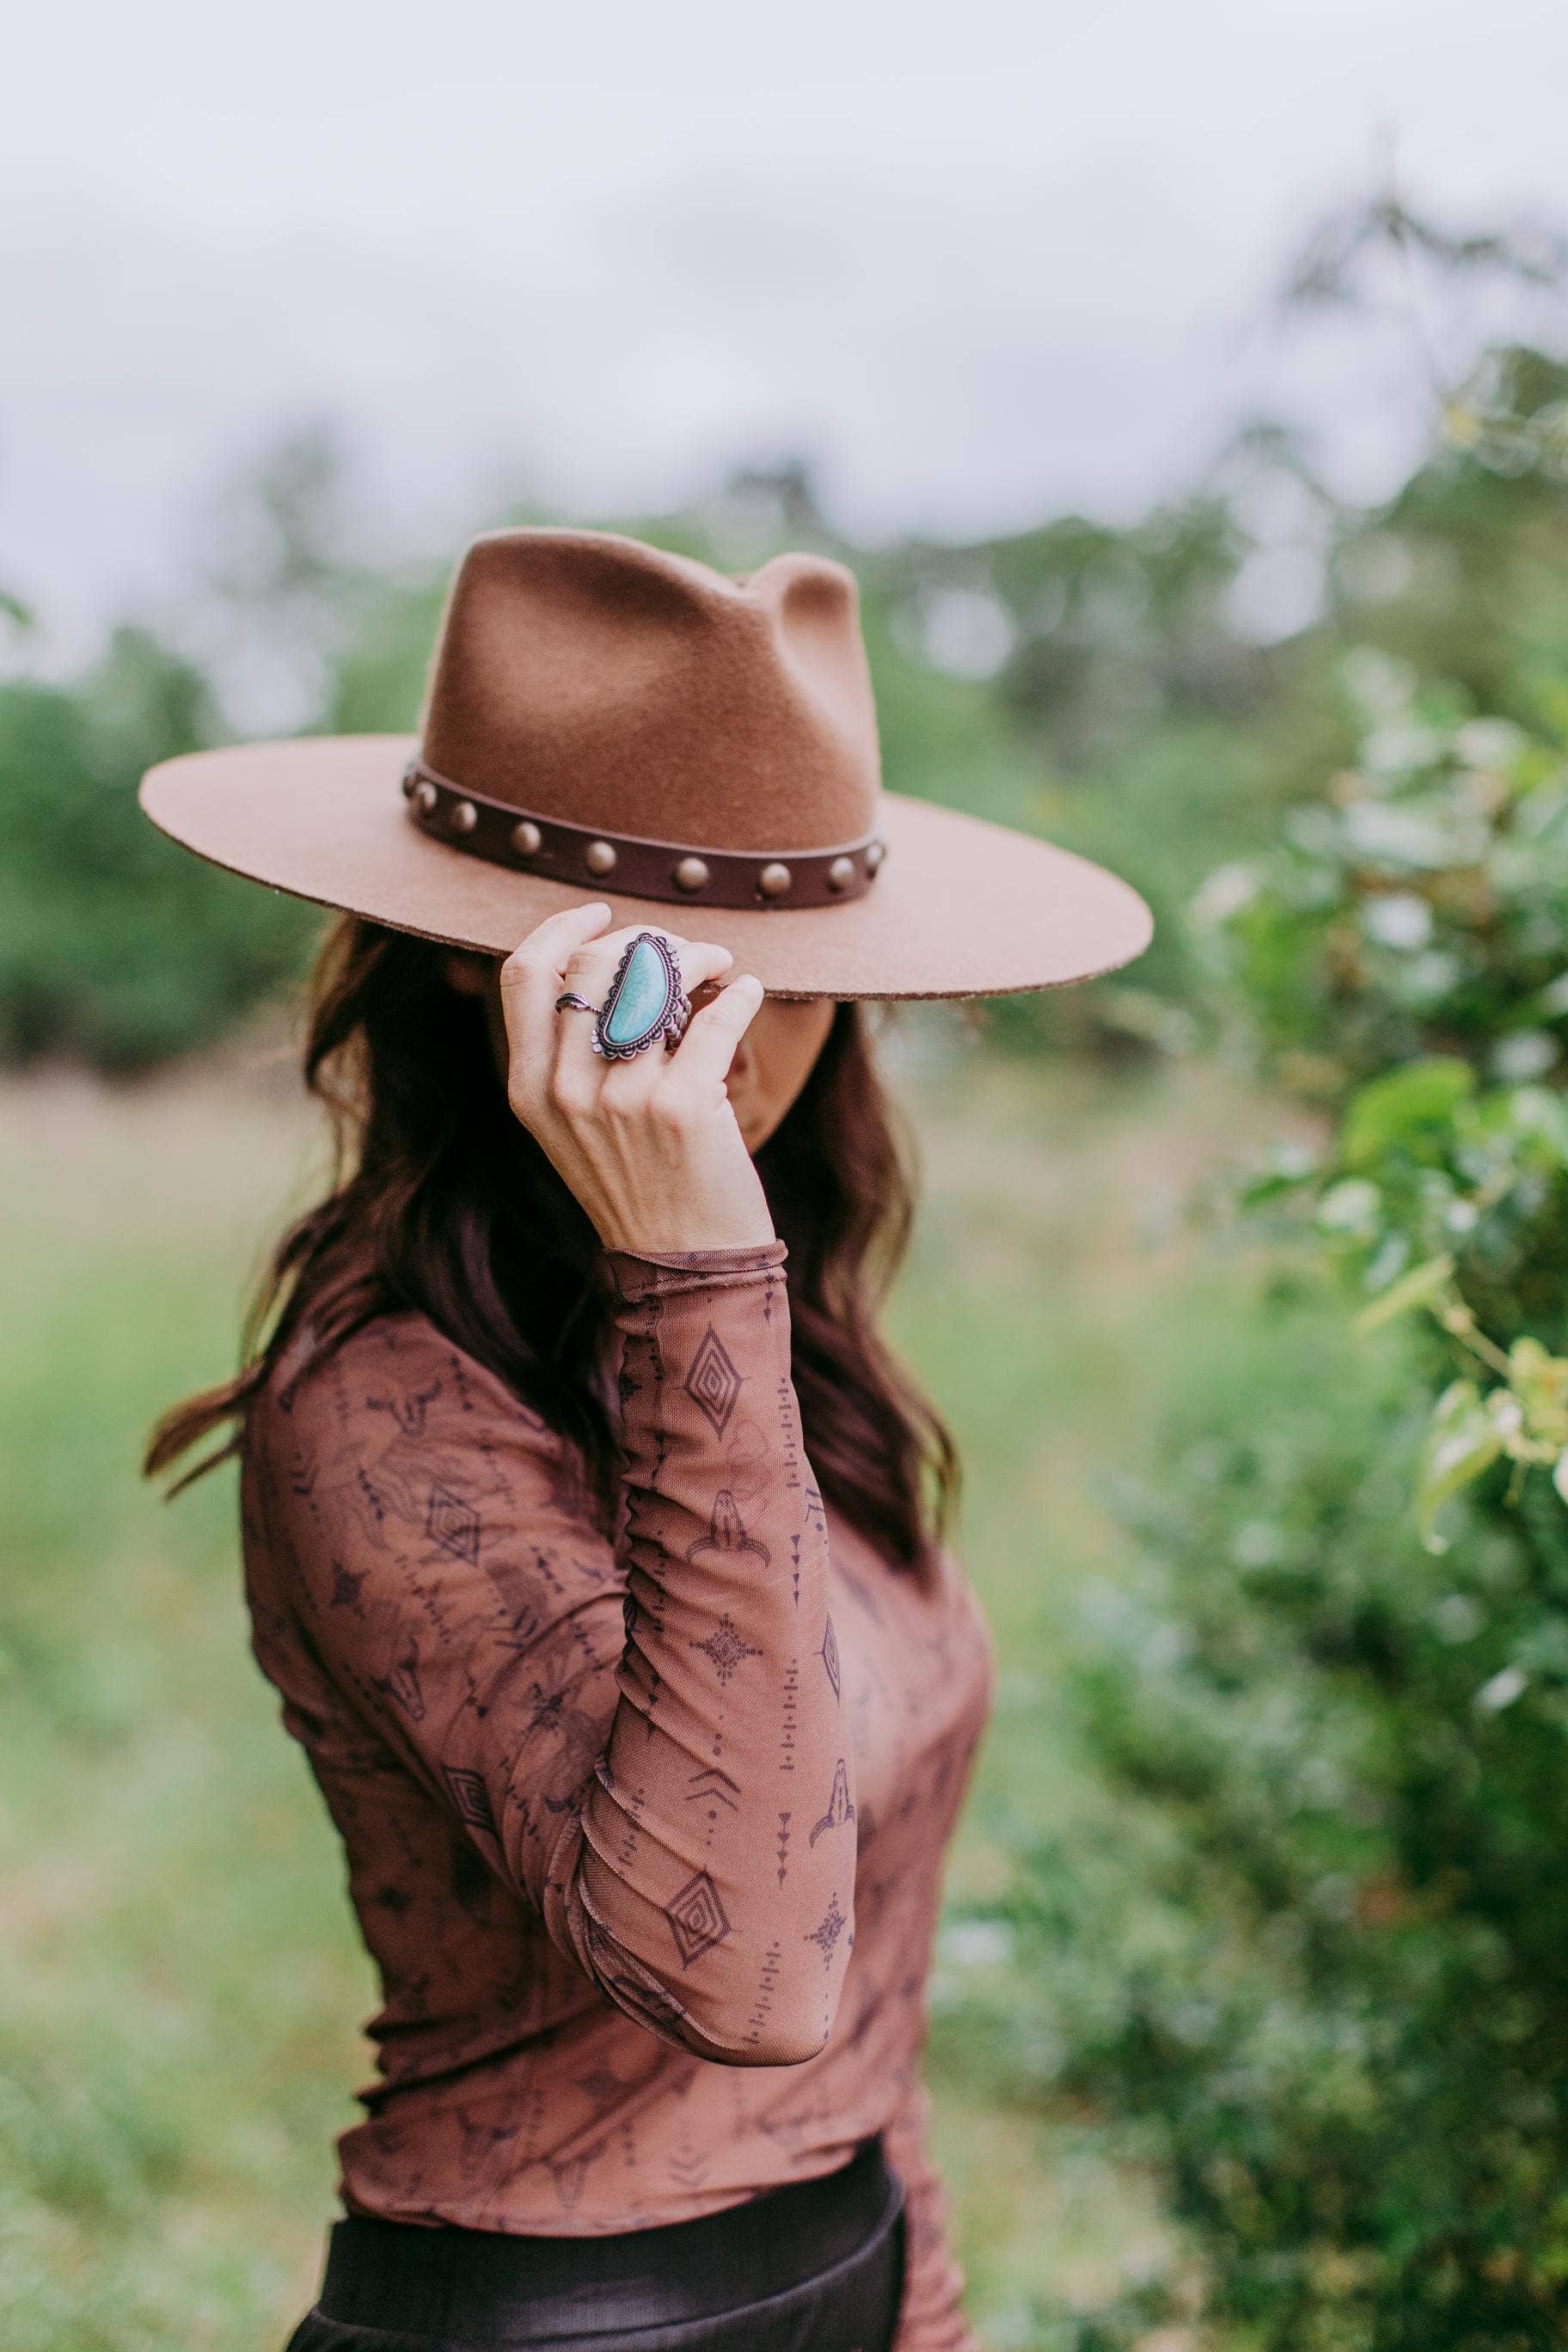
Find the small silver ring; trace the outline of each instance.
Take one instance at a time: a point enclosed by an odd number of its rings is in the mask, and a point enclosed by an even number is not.
[[[566,990],[556,999],[554,1010],[558,1013],[565,1009],[575,1009],[596,1014],[600,1010],[574,990]]]
[[[667,1051],[674,1051],[679,1045],[690,1022],[692,1009],[689,999],[682,991],[677,998],[666,1026],[664,1044]]]

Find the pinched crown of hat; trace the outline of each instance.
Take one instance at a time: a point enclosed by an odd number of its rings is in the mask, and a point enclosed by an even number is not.
[[[731,907],[814,906],[862,894],[882,858],[876,717],[851,572],[817,555],[786,554],[736,580],[681,557],[606,534],[518,530],[483,536],[468,550],[448,599],[426,701],[421,750],[404,780],[417,822],[458,846],[514,866],[587,886],[608,879],[639,896]]]
[[[654,926],[714,941],[783,997],[973,997],[1065,984],[1112,969],[1142,951],[1150,913],[1136,891],[1102,867],[1025,831],[884,788],[853,575],[816,554],[784,554],[739,580],[620,535],[529,527],[485,535],[465,552],[448,598],[418,737],[368,735],[227,746],[164,761],[142,779],[142,805],[169,835],[215,863],[268,885],[427,938],[504,956],[543,918],[591,896],[607,900],[615,926]]]

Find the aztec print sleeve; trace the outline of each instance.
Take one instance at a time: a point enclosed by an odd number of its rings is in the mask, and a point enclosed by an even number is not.
[[[613,1545],[574,1499],[559,1440],[496,1379],[416,1315],[381,1318],[258,1408],[258,1456],[270,1534],[303,1631],[331,1676],[609,2000],[667,2041],[720,2063],[785,2066],[815,2056],[831,2030],[854,1933],[855,1765],[827,1609],[825,1516],[805,1453],[792,1372],[784,1243],[657,1257],[610,1252],[621,1352],[623,1481]],[[825,1811],[796,1792],[831,1790]]]

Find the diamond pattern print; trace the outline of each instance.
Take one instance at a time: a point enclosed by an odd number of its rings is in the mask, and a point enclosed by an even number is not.
[[[487,1784],[478,1770],[442,1764],[442,1773],[459,1817],[472,1826],[496,1835],[496,1826]]]
[[[480,1529],[479,1517],[470,1505],[437,1480],[431,1485],[426,1509],[426,1532],[430,1538],[452,1557],[469,1563],[478,1562]]]
[[[689,1645],[708,1655],[715,1668],[721,1685],[726,1685],[731,1675],[745,1658],[763,1655],[762,1649],[746,1643],[726,1612],[714,1632],[702,1643],[692,1641]]]
[[[710,1323],[691,1362],[683,1387],[705,1415],[718,1436],[724,1434],[742,1385],[742,1377]]]
[[[706,1872],[698,1871],[665,1908],[683,1966],[688,1967],[720,1942],[731,1932],[731,1925],[722,1908],[716,1887]]]
[[[830,1964],[837,1939],[847,1924],[846,1915],[841,1910],[836,1890],[830,1898],[827,1909],[818,1927],[805,1937],[804,1940],[816,1943],[822,1952],[825,1967]]]

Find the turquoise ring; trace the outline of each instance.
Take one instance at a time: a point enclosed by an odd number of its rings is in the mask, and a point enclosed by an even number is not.
[[[692,1008],[682,986],[679,962],[670,943],[659,933],[643,929],[628,943],[594,1024],[593,1051],[608,1059],[629,1059],[662,1037],[667,1050],[674,1050],[688,1024]]]

